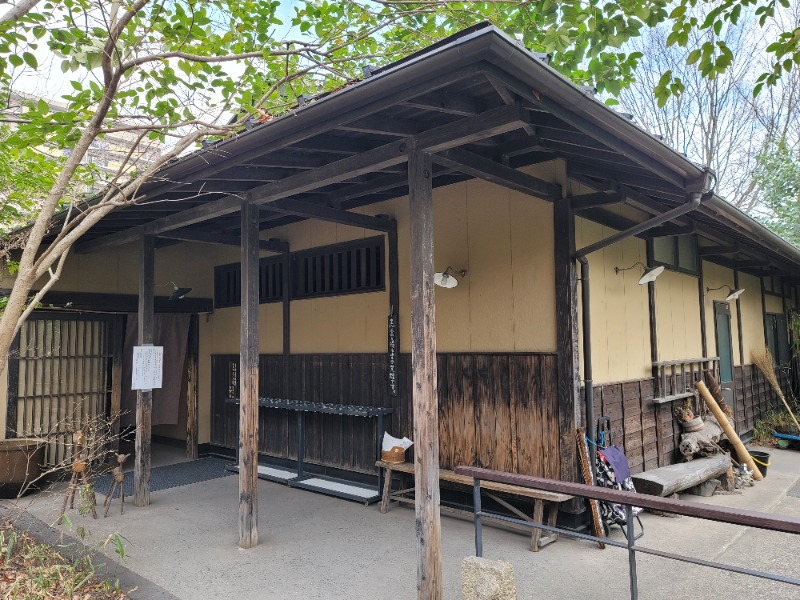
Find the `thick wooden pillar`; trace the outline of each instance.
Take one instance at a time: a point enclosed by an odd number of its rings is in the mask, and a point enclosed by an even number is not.
[[[288,245],[286,249],[282,254],[282,344],[283,354],[288,356],[291,352],[291,295],[290,284],[291,256]]]
[[[134,481],[134,504],[138,507],[148,506],[150,502],[151,440],[152,412],[152,390],[141,390],[137,392],[136,417],[135,458]],[[140,265],[138,319],[138,345],[152,345],[154,336],[154,236],[143,235],[140,242]]]
[[[415,472],[415,501],[417,548],[417,589],[419,600],[438,600],[442,598],[441,563],[441,543],[438,476],[439,464],[437,377],[435,317],[432,204],[432,165],[430,155],[411,147],[409,151],[409,184],[411,267],[410,289],[411,295],[413,409]]]
[[[567,481],[578,481],[578,475],[575,438],[575,431],[579,421],[580,374],[578,342],[578,312],[576,263],[574,259],[575,247],[575,236],[574,217],[571,211],[569,197],[554,203],[556,314],[557,342],[557,385],[559,432],[559,451],[561,463],[561,479]],[[570,506],[562,507],[576,512],[583,503],[573,502]]]
[[[241,211],[241,313],[240,346],[240,395],[239,477],[239,546],[243,548],[256,547],[258,540],[257,514],[258,454],[257,450],[258,432],[259,340],[259,230],[258,207],[244,202]]]
[[[194,314],[190,318],[187,363],[187,436],[187,459],[194,460],[199,458],[198,446],[199,414],[198,380],[199,336],[199,322],[198,315]]]

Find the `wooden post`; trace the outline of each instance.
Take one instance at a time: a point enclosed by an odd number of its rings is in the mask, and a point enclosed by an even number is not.
[[[283,354],[287,356],[291,353],[291,328],[290,324],[291,314],[291,296],[290,283],[291,255],[287,244],[286,250],[282,254],[282,289],[283,293],[282,298],[282,342]]]
[[[111,322],[113,344],[112,347],[113,351],[111,377],[110,417],[112,420],[111,424],[112,438],[111,446],[118,451],[120,442],[119,436],[120,431],[122,388],[122,358],[124,345],[125,327],[125,319],[124,315],[118,315]]]
[[[199,410],[198,383],[197,379],[198,375],[199,335],[199,322],[198,315],[193,314],[190,318],[187,363],[187,449],[187,459],[194,460],[199,458],[198,445],[198,417]]]
[[[742,397],[741,399],[744,411],[744,422],[742,430],[747,430],[747,410],[748,396],[745,383],[745,359],[743,335],[743,328],[741,302],[740,298],[736,298],[737,320],[738,346],[741,370],[742,386]],[[739,269],[733,269],[734,281],[734,289],[739,289],[740,284],[739,279]],[[736,382],[736,376],[735,365],[733,369],[734,381],[733,391],[734,403],[734,407],[737,399],[735,380]],[[734,420],[736,414],[734,409]]]
[[[239,546],[245,549],[255,547],[258,542],[257,511],[258,457],[257,445],[258,437],[259,335],[259,230],[258,207],[244,201],[241,211],[241,316],[240,343],[240,389],[239,484]]]
[[[570,198],[565,198],[554,203],[555,253],[556,324],[557,330],[557,383],[559,434],[559,451],[561,463],[560,479],[567,481],[578,481],[578,466],[575,441],[575,429],[579,421],[580,372],[579,368],[577,296],[577,277],[574,257],[575,245],[574,218],[570,208]],[[584,503],[575,501],[565,507],[568,511],[583,510]]]
[[[410,286],[411,298],[414,445],[415,465],[415,503],[417,546],[417,589],[419,600],[440,600],[442,595],[440,533],[439,482],[438,478],[439,462],[437,379],[433,245],[432,200],[432,164],[430,155],[411,147],[409,151],[409,196],[410,218],[411,270]]]
[[[705,283],[703,269],[703,259],[698,256],[698,287],[700,315],[700,327],[701,343],[702,357],[707,359],[708,355],[707,329],[705,307]]]
[[[148,506],[150,502],[151,438],[152,406],[152,390],[146,391],[139,390],[137,394],[134,484],[134,504],[138,507]],[[152,344],[154,337],[154,236],[143,235],[140,242],[140,266],[138,320],[138,345]]]

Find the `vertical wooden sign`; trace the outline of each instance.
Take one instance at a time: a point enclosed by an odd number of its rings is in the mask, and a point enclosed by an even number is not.
[[[388,391],[391,396],[399,396],[399,384],[397,372],[397,367],[399,359],[398,317],[397,313],[393,312],[388,316],[388,372],[387,376],[388,386]]]

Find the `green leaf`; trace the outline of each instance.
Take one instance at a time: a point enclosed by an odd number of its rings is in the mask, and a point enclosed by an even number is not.
[[[38,69],[38,62],[36,58],[32,53],[28,52],[24,52],[22,56],[25,63],[29,66],[34,69]]]

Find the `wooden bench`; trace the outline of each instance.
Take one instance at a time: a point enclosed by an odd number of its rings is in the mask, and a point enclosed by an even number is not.
[[[572,499],[571,495],[532,489],[506,484],[487,481],[481,481],[481,489],[485,491],[486,495],[518,517],[532,523],[543,524],[544,503],[548,504],[547,526],[555,527],[560,503]],[[377,460],[376,465],[385,471],[380,509],[381,513],[387,513],[391,501],[408,504],[414,504],[414,487],[392,491],[392,473],[414,474],[414,465],[410,463],[389,463]],[[556,532],[545,532],[538,528],[531,528],[531,549],[534,553],[546,545],[559,539]],[[534,508],[532,516],[527,515],[498,496],[498,493],[534,499]],[[471,487],[473,486],[473,478],[457,474],[452,471],[439,469],[439,480]],[[441,510],[464,515],[472,516],[471,512],[441,505]],[[506,526],[514,525],[501,521]],[[530,528],[519,527],[526,531]]]

